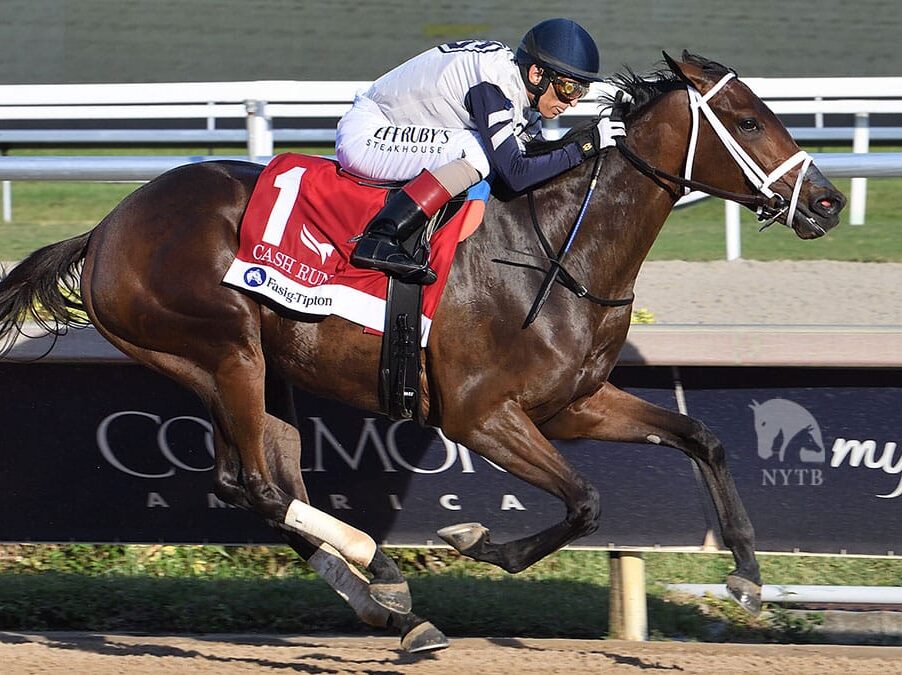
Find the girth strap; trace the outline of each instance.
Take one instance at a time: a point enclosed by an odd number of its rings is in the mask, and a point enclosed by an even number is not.
[[[388,282],[385,320],[379,374],[379,386],[380,406],[383,412],[393,419],[406,419],[415,418],[422,424],[420,417],[420,384],[421,374],[420,351],[421,323],[423,285],[414,283],[408,283],[390,276]]]

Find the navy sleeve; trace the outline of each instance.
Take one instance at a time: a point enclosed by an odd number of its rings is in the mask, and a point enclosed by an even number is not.
[[[521,150],[516,138],[517,131],[513,125],[513,105],[497,86],[489,83],[480,83],[469,90],[465,103],[483,143],[491,166],[512,190],[519,192],[527,189],[581,163],[582,155],[575,143],[541,154],[527,157]]]

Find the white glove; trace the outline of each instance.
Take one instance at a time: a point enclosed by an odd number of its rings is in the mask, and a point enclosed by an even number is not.
[[[597,126],[599,142],[599,148],[613,147],[616,143],[615,138],[625,136],[625,126],[623,121],[613,120],[609,117],[605,116],[600,118]]]

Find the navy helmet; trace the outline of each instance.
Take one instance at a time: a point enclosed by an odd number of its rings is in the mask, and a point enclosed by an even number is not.
[[[600,81],[600,55],[594,40],[584,28],[574,21],[563,18],[552,18],[539,23],[526,33],[516,53],[516,60],[522,69],[534,64],[564,76],[586,82]]]

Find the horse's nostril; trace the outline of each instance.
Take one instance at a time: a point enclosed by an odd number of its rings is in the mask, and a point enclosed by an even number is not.
[[[813,210],[823,215],[832,215],[839,212],[843,206],[842,199],[828,193],[814,198],[811,204]]]

